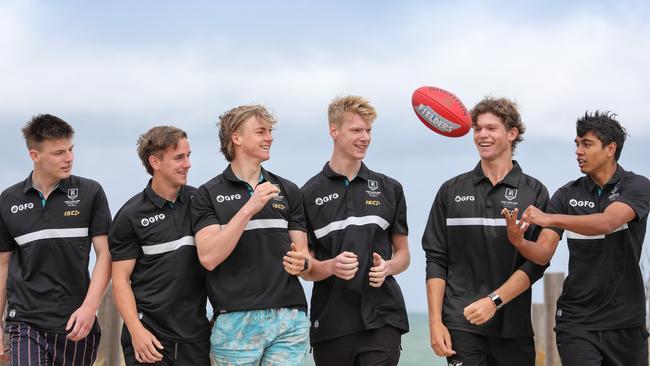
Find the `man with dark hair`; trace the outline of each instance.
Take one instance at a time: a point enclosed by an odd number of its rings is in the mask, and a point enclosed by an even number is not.
[[[475,168],[443,183],[434,200],[422,240],[427,262],[426,277],[431,345],[437,355],[447,357],[449,365],[513,366],[534,366],[535,352],[530,314],[531,300],[530,286],[543,275],[545,267],[527,261],[509,245],[505,221],[501,216],[501,209],[511,210],[533,204],[545,207],[548,201],[548,190],[536,179],[523,173],[518,163],[512,159],[516,144],[520,141],[525,128],[515,103],[507,99],[487,97],[480,102],[471,110],[475,145],[481,159]],[[540,230],[533,230],[527,234],[533,241]]]
[[[216,316],[211,339],[212,352],[218,365],[303,365],[307,350],[309,325],[305,295],[297,276],[308,271],[309,265],[304,256],[294,261],[282,263],[287,252],[306,252],[307,248],[302,200],[297,185],[264,169],[261,164],[270,158],[270,149],[273,143],[272,128],[276,121],[272,114],[262,105],[244,105],[232,109],[220,116],[219,133],[222,153],[230,163],[222,173],[199,187],[192,208],[198,255],[202,265],[208,270],[207,279],[208,295]]]
[[[330,103],[328,110],[329,133],[333,143],[332,155],[321,171],[306,182],[302,189],[308,226],[309,245],[314,257],[312,268],[304,278],[315,281],[311,302],[312,320],[311,337],[316,365],[397,365],[400,357],[401,336],[409,330],[405,306],[400,287],[393,276],[406,270],[410,262],[405,198],[401,184],[392,178],[367,168],[363,162],[370,144],[372,125],[377,115],[374,107],[363,97],[350,95],[336,98]]]
[[[556,324],[556,340],[562,362],[564,366],[626,365],[648,365],[648,333],[645,327],[645,298],[643,278],[639,265],[650,206],[650,182],[647,178],[625,170],[617,164],[627,133],[612,113],[597,111],[591,114],[587,113],[577,121],[576,154],[579,168],[585,176],[568,183],[555,192],[549,204],[547,213],[534,206],[527,207],[520,222],[516,222],[515,213],[503,212],[507,222],[510,241],[526,258],[541,264],[550,260],[564,231],[566,231],[569,253],[569,272],[557,303]],[[544,228],[536,242],[523,237],[530,223]]]
[[[206,314],[205,272],[198,260],[191,224],[191,201],[197,189],[187,185],[187,178],[190,167],[190,146],[185,132],[173,126],[159,126],[152,128],[138,138],[137,152],[146,170],[152,177],[145,189],[128,200],[116,215],[109,237],[109,245],[113,260],[113,290],[116,304],[125,324],[122,331],[122,344],[126,365],[140,365],[144,363],[174,366],[210,366],[209,347],[210,327]]]
[[[110,227],[110,214],[105,194],[97,182],[70,174],[73,163],[73,128],[58,117],[46,114],[33,117],[23,129],[29,155],[33,162],[33,170],[26,179],[5,190],[0,196],[0,314],[8,301],[6,325],[11,345],[11,365],[34,365],[43,363],[57,365],[90,365],[95,361],[100,336],[95,314],[110,277],[110,254],[108,250],[107,234]],[[91,242],[96,254],[96,261],[91,280],[88,269]],[[0,345],[4,337],[0,331]],[[0,355],[5,351],[0,347]]]

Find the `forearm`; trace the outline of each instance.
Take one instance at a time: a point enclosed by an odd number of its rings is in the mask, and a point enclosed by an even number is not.
[[[610,234],[620,226],[615,217],[604,213],[595,213],[597,214],[583,215],[572,215],[554,214],[550,215],[551,225],[557,227],[587,236],[598,235],[603,235]]]
[[[395,251],[392,258],[386,261],[388,268],[388,275],[396,275],[405,271],[409,267],[410,263],[410,253],[407,247],[406,249],[403,249]]]
[[[328,278],[334,274],[333,268],[333,263],[334,259],[332,259],[321,261],[317,260],[312,257],[309,271],[300,277],[306,280],[313,281],[321,281]]]
[[[555,251],[555,247],[548,246],[538,242],[534,242],[524,239],[523,239],[521,243],[514,245],[521,255],[530,261],[536,264],[540,265],[544,265],[549,263]]]
[[[238,213],[234,215],[227,225],[215,230],[205,233],[199,232],[196,237],[198,254],[200,262],[206,269],[211,271],[224,261],[232,252],[236,246],[253,214],[244,206]]]
[[[129,331],[133,333],[135,329],[142,326],[138,316],[137,306],[130,282],[126,279],[118,279],[114,278],[112,283],[113,287],[113,293],[116,305],[117,308]]]
[[[93,270],[89,288],[83,303],[83,306],[89,306],[96,311],[98,308],[111,276],[111,256],[109,251],[107,249],[96,252],[96,262]]]
[[[510,278],[498,288],[493,291],[499,295],[504,304],[509,302],[518,296],[529,288],[531,284],[529,278],[527,274],[521,270],[516,270]],[[489,294],[485,294],[486,296]]]
[[[4,314],[6,306],[7,298],[7,286],[8,272],[9,260],[12,252],[4,252],[0,254],[0,314]]]
[[[445,280],[438,278],[431,278],[426,281],[427,293],[428,307],[429,321],[430,325],[434,323],[442,323],[442,307],[443,303],[446,284]]]

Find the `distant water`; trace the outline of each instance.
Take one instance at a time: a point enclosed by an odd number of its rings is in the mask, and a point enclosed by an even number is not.
[[[399,364],[401,366],[447,366],[445,358],[440,358],[436,356],[430,346],[429,335],[428,322],[426,314],[409,314],[410,332],[406,334],[402,337],[402,352]],[[314,366],[312,355],[308,353],[308,361],[305,366]]]

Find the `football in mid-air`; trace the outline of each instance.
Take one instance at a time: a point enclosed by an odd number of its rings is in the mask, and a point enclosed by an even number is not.
[[[415,90],[412,96],[412,105],[415,112],[419,119],[430,129],[445,136],[452,137],[459,137],[467,134],[472,125],[471,117],[468,111],[461,101],[452,93],[440,88],[429,86],[424,86]]]

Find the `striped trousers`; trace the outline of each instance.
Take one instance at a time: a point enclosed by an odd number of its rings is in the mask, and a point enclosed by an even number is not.
[[[11,366],[91,366],[96,359],[100,338],[100,333],[91,332],[85,339],[75,342],[68,339],[65,334],[43,332],[24,323],[16,322],[8,322],[6,328],[10,341]]]

